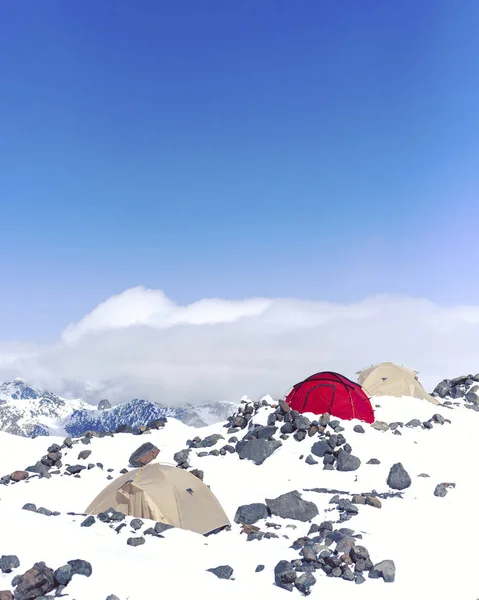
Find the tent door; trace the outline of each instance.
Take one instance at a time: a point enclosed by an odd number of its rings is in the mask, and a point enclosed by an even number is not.
[[[303,405],[303,412],[307,412],[306,407],[310,393],[319,388],[331,388],[328,390],[324,390],[323,393],[326,397],[326,395],[330,398],[328,411],[330,414],[334,401],[335,394],[336,388],[334,384],[321,383],[308,390]]]

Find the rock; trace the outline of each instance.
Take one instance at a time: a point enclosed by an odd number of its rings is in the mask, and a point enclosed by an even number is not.
[[[205,448],[214,446],[219,440],[223,440],[225,439],[222,435],[218,434],[213,434],[209,436],[208,436],[201,441],[197,443],[196,447],[199,448]]]
[[[130,527],[131,525],[132,529],[136,530],[140,529],[143,525],[144,523],[141,519],[137,518],[134,518],[130,523]]]
[[[284,414],[291,412],[291,407],[283,400],[279,400],[278,404],[281,411]]]
[[[95,522],[95,518],[93,515],[89,515],[81,524],[81,527],[89,527],[93,525],[96,521]]]
[[[285,560],[281,560],[275,567],[274,571],[275,581],[275,585],[286,590],[291,591],[293,590],[293,584],[297,578],[297,574],[295,569],[291,562]]]
[[[265,566],[261,564],[260,564],[255,568],[255,572],[257,573],[260,572],[264,570]],[[1,600],[1,597],[0,599]]]
[[[293,423],[291,422],[287,422],[283,424],[280,430],[282,434],[289,434],[293,433],[295,429]]]
[[[70,448],[73,446],[73,442],[71,437],[68,437],[64,439],[63,444],[65,447]]]
[[[435,489],[434,492],[434,496],[439,497],[445,497],[448,491],[446,487],[442,484],[438,484]]]
[[[295,417],[293,421],[293,425],[294,425],[296,429],[306,432],[308,431],[311,425],[311,423],[309,419],[303,415],[298,415],[300,416]]]
[[[0,592],[0,600],[14,600],[14,597],[11,591],[7,590],[3,590],[1,591]]]
[[[444,398],[445,398],[450,395],[451,390],[452,386],[450,381],[446,380],[444,380],[438,384],[434,390],[434,393],[438,395],[439,397]]]
[[[108,600],[118,600],[120,599],[116,596],[117,595],[111,594],[105,599]]]
[[[376,422],[372,423],[371,427],[379,431],[387,431],[389,428],[389,424],[383,421],[374,421]]]
[[[108,399],[102,399],[98,404],[98,405],[97,409],[100,411],[111,409],[111,405]]]
[[[368,460],[366,464],[376,465],[380,464],[380,463],[379,459],[375,458],[370,458],[372,459]]]
[[[145,538],[140,536],[141,537],[131,537],[127,539],[127,544],[134,547],[142,545],[145,543]]]
[[[129,464],[132,466],[137,468],[142,467],[148,464],[157,457],[159,453],[159,449],[150,442],[146,442],[140,446],[137,450],[132,453],[129,459]]]
[[[207,569],[207,571],[212,573],[218,577],[220,579],[230,579],[233,574],[233,569],[231,566],[227,565],[223,565],[213,568]]]
[[[54,577],[57,584],[66,586],[71,580],[73,576],[73,570],[71,565],[67,564],[58,568],[54,573]]]
[[[300,430],[299,430],[294,433],[294,439],[299,442],[304,440],[305,439],[307,434],[306,431]]]
[[[479,399],[479,395],[474,391],[470,390],[465,395],[465,399],[469,402],[474,403],[478,403]]]
[[[13,472],[10,476],[11,480],[17,482],[27,479],[29,477],[29,473],[26,471],[18,470]]]
[[[36,514],[41,514],[45,516],[52,516],[53,513],[50,510],[43,507],[39,507],[36,512],[38,513]]]
[[[193,475],[202,481],[203,481],[204,477],[204,472],[201,470],[197,469],[193,469],[189,472]]]
[[[446,421],[446,419],[440,414],[434,414],[431,420],[438,424],[443,425]]]
[[[283,444],[278,440],[271,440],[259,439],[253,438],[255,439],[237,442],[236,449],[240,459],[252,460],[256,465],[260,465],[279,448]]]
[[[374,579],[382,577],[385,582],[394,582],[395,578],[395,563],[391,560],[384,560],[374,566],[369,572],[369,578],[374,578]]]
[[[305,595],[309,595],[311,592],[310,588],[316,583],[316,579],[312,573],[308,573],[306,572],[301,575],[294,583],[295,587],[302,593]]]
[[[87,458],[91,455],[91,450],[84,450],[80,452],[78,456],[78,460],[82,459],[83,460]]]
[[[80,559],[76,559],[68,561],[68,565],[70,565],[72,569],[72,575],[76,574],[81,575],[88,577],[92,574],[92,565],[88,562],[84,560]]]
[[[311,449],[312,454],[319,457],[324,457],[325,453],[331,451],[331,447],[327,443],[322,441],[317,441],[319,442],[314,443]]]
[[[37,509],[36,505],[31,503],[26,503],[22,508],[23,510],[27,510],[32,512],[36,512],[37,510]]]
[[[361,434],[365,433],[365,431],[363,427],[360,425],[358,424],[353,427],[353,431],[355,431],[357,433],[361,433]]]
[[[4,573],[11,573],[12,570],[18,568],[20,565],[19,558],[15,555],[2,555],[0,558],[0,570]]]
[[[15,590],[15,600],[32,600],[48,593],[52,591],[56,587],[53,570],[46,566],[45,562],[37,562],[21,576]]]
[[[377,508],[381,508],[382,506],[382,504],[379,498],[371,496],[367,496],[366,499],[366,504],[373,507]]]
[[[391,468],[387,479],[387,483],[391,489],[402,490],[410,487],[411,483],[411,478],[401,463],[395,463]]]
[[[34,465],[30,466],[25,469],[26,471],[38,474],[40,477],[49,478],[51,477],[48,467],[44,465],[41,461],[39,461]]]
[[[251,503],[253,504],[239,506],[237,510],[234,519],[235,523],[242,524],[253,524],[262,519],[269,518],[269,513],[268,508],[265,504],[259,503]]]
[[[305,460],[305,461],[307,464],[312,465],[318,464],[318,461],[315,460],[311,454],[310,455],[309,454]]]
[[[343,472],[350,471],[354,471],[358,469],[361,464],[360,459],[345,451],[341,449],[338,455],[336,465],[336,469]]]
[[[79,473],[86,468],[85,466],[81,465],[71,465],[66,468],[67,473],[68,472],[74,475]]]
[[[309,521],[318,515],[318,508],[314,503],[302,499],[301,494],[296,490],[282,495],[274,499],[266,499],[265,501],[268,508],[272,514],[283,518],[297,520],[305,522]]]

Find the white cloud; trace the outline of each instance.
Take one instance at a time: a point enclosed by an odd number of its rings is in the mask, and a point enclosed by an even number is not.
[[[34,384],[68,395],[82,396],[95,401],[104,396],[117,403],[137,396],[172,403],[227,399],[236,401],[244,394],[256,398],[268,393],[281,397],[297,381],[318,370],[336,370],[354,379],[356,371],[372,363],[391,360],[419,370],[422,381],[429,390],[441,379],[479,370],[479,306],[441,307],[427,300],[383,295],[354,304],[339,304],[288,299],[269,299],[263,298],[240,300],[205,299],[186,306],[177,305],[160,291],[137,287],[107,299],[79,322],[67,326],[57,344],[47,346],[0,344],[0,376],[7,378],[20,376]]]

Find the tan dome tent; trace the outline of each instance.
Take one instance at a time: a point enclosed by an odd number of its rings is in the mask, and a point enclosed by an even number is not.
[[[192,474],[177,467],[154,463],[139,469],[132,470],[113,481],[93,500],[86,510],[87,514],[95,515],[112,508],[130,516],[154,520],[180,528],[193,531],[204,535],[231,524],[222,507],[212,492],[202,481]]]
[[[363,388],[369,396],[391,396],[398,397],[407,396],[414,397],[426,400],[438,406],[439,401],[427,393],[417,378],[417,372],[402,366],[390,362],[386,362],[366,368],[358,374],[358,382]]]

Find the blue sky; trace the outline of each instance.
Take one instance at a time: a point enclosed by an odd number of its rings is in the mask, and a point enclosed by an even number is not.
[[[479,145],[478,4],[475,0],[373,1],[262,0],[218,1],[104,0],[17,2],[0,0],[0,147],[1,249],[0,338],[50,341],[71,320],[77,320],[106,298],[138,284],[161,290],[182,304],[206,297],[288,296],[352,303],[376,293],[402,293],[448,304],[476,302],[478,293]]]

